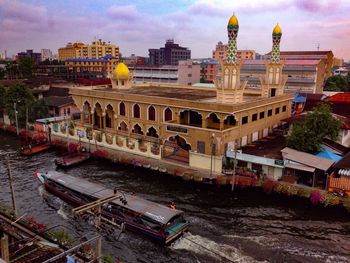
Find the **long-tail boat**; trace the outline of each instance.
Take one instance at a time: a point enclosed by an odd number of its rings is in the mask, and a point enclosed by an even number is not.
[[[108,203],[103,206],[102,215],[113,220],[119,224],[124,223],[126,229],[143,235],[163,244],[169,244],[183,234],[189,227],[189,223],[185,220],[183,211],[172,208],[143,199],[135,195],[122,192],[118,190],[116,191],[122,193],[123,198],[117,199]],[[70,204],[74,207],[77,207],[112,195],[116,193],[115,189],[108,189],[103,186],[84,179],[75,177],[62,173],[54,171],[50,171],[45,173],[35,172],[35,175],[44,186],[46,190]]]
[[[41,145],[32,145],[34,146],[29,145],[20,149],[20,154],[22,155],[29,156],[48,150],[51,146],[48,144],[43,144]]]
[[[72,152],[74,153],[69,153],[57,159],[55,159],[55,163],[57,167],[68,168],[81,163],[87,160],[91,157],[91,154],[88,152]]]

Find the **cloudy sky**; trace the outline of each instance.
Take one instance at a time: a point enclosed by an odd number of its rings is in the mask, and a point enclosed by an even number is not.
[[[209,57],[218,41],[227,42],[226,24],[233,11],[238,18],[240,26],[238,38],[238,49],[254,49],[258,52],[263,54],[271,50],[271,33],[275,24],[279,23],[283,31],[283,36],[281,46],[281,50],[317,50],[318,42],[321,50],[333,50],[336,56],[350,60],[350,0],[168,0],[32,0],[0,0],[0,52],[6,50],[10,55],[26,49],[33,49],[38,51],[42,48],[51,48],[56,54],[58,48],[64,46],[67,42],[80,41],[90,43],[95,37],[118,44],[123,55],[134,54],[148,56],[148,48],[158,48],[164,45],[165,39],[172,38],[181,45],[188,47],[192,50],[192,57]]]

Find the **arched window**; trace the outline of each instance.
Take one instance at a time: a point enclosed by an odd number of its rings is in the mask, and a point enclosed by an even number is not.
[[[128,131],[128,129],[127,124],[123,121],[122,121],[119,126],[118,129],[122,131]]]
[[[119,114],[123,116],[125,116],[126,112],[125,111],[125,106],[124,102],[121,102],[119,105]]]
[[[135,124],[133,129],[132,132],[134,133],[143,135],[142,129],[141,129],[140,125],[136,124]]]
[[[154,137],[157,138],[159,137],[157,133],[157,131],[154,127],[150,127],[148,130],[147,134],[146,135],[150,137]]]
[[[148,109],[148,120],[156,121],[155,120],[155,108],[152,106],[151,105]]]
[[[172,112],[170,108],[166,108],[165,110],[164,117],[164,121],[171,121],[173,119]]]
[[[133,107],[133,117],[136,118],[140,118],[140,106],[137,104],[136,103]]]

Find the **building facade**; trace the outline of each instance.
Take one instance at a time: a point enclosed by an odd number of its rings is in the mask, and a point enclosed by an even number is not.
[[[71,43],[69,41],[65,47],[61,48],[58,49],[58,58],[60,61],[64,61],[67,59],[73,58],[77,58],[81,57],[81,48],[86,45],[85,44],[81,42]]]
[[[51,50],[49,49],[41,49],[41,61],[44,61],[48,59],[49,60],[53,59],[53,55]]]
[[[81,113],[81,119],[70,126],[70,138],[87,142],[92,139],[100,146],[123,152],[156,159],[163,159],[183,162],[191,167],[210,170],[216,173],[221,173],[223,159],[228,149],[235,149],[266,136],[286,118],[291,115],[291,107],[292,95],[283,93],[285,79],[282,75],[283,64],[279,61],[279,42],[281,38],[282,32],[273,33],[275,56],[273,60],[266,62],[266,77],[262,79],[258,94],[252,94],[245,89],[247,82],[240,82],[240,72],[242,63],[237,57],[238,19],[232,15],[227,26],[229,37],[229,50],[226,61],[222,63],[215,84],[215,88],[198,88],[169,84],[149,84],[137,85],[132,82],[134,77],[125,64],[119,63],[112,75],[112,86],[83,88],[73,88],[70,92],[74,101]],[[53,135],[65,137],[66,130],[63,123],[53,127]]]
[[[22,59],[25,58],[31,58],[34,62],[35,64],[39,64],[41,61],[41,53],[32,52],[34,51],[32,50],[26,50],[26,52],[21,52],[17,54],[17,61]]]
[[[212,59],[219,61],[219,60],[223,60],[227,55],[227,50],[228,46],[227,44],[223,44],[220,40],[212,54]],[[255,59],[256,54],[255,50],[238,50],[237,53],[238,58],[241,59]]]
[[[93,41],[91,45],[87,45],[81,42],[72,43],[68,43],[65,47],[58,49],[59,60],[64,61],[68,59],[75,58],[95,58],[97,59],[109,56],[115,57],[119,59],[119,46],[103,41],[100,39],[97,41]]]
[[[179,46],[179,44],[174,43],[174,39],[169,39],[171,40],[166,40],[165,46],[160,48],[161,49],[149,49],[149,63],[152,65],[178,65],[179,60],[186,60],[191,58],[191,51],[187,48]]]
[[[69,75],[81,74],[83,78],[89,75],[94,76],[94,78],[106,78],[111,75],[113,70],[118,63],[119,58],[110,56],[106,56],[101,58],[95,59],[97,58],[73,58],[65,60],[65,65],[67,69]]]

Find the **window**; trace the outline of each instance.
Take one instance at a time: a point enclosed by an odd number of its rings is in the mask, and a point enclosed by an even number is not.
[[[242,117],[242,125],[248,123],[248,116],[244,116],[246,117]]]
[[[125,106],[124,102],[121,102],[119,106],[119,113],[120,115],[125,116],[126,115],[125,110]]]
[[[268,116],[272,116],[272,109],[269,109],[268,112]]]
[[[252,121],[256,121],[257,119],[257,113],[256,113],[252,115]]]
[[[188,77],[192,77],[192,74],[188,74]]]
[[[259,119],[263,119],[265,114],[265,112],[260,112],[259,117]]]
[[[133,117],[136,118],[140,118],[140,106],[137,104],[136,103],[133,107]]]
[[[152,106],[150,106],[148,110],[148,120],[156,121],[155,120],[155,108]]]
[[[286,112],[286,106],[285,104],[282,108],[282,112]]]
[[[204,154],[205,152],[205,142],[201,141],[197,141],[197,152],[200,153]]]
[[[164,121],[172,121],[173,119],[173,113],[170,108],[166,108],[164,114]]]
[[[275,109],[275,114],[279,114],[280,110],[279,106],[278,108]]]

